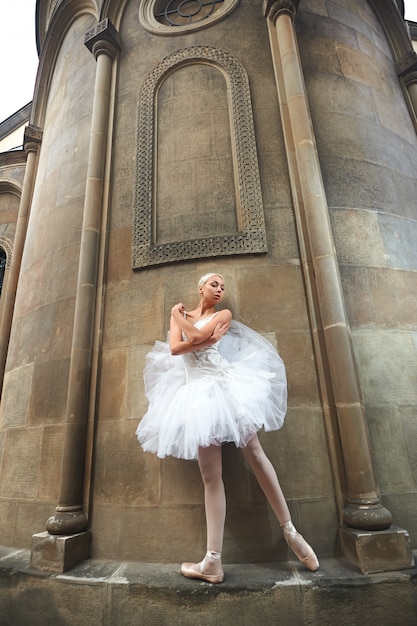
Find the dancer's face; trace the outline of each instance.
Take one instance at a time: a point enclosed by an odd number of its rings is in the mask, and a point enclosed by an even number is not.
[[[200,288],[200,293],[205,299],[215,303],[219,303],[223,299],[225,286],[223,279],[219,276],[211,276]]]

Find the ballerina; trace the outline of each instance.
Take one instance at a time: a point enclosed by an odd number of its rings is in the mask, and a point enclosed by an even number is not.
[[[157,342],[148,355],[144,374],[146,395],[150,406],[135,432],[144,450],[155,453],[162,458],[169,455],[179,458],[197,459],[203,482],[207,530],[207,552],[200,563],[183,563],[180,570],[184,576],[218,584],[224,579],[221,557],[226,509],[226,501],[222,473],[222,443],[233,442],[241,449],[245,459],[258,481],[283,530],[285,540],[300,561],[311,571],[318,570],[319,562],[312,548],[295,529],[275,471],[260,443],[257,433],[262,427],[266,431],[281,429],[286,412],[287,396],[285,368],[282,360],[269,342],[250,328],[232,319],[232,313],[229,309],[215,310],[224,297],[224,279],[219,273],[204,274],[198,284],[200,298],[198,307],[188,312],[181,302],[173,306],[171,311],[169,343]]]

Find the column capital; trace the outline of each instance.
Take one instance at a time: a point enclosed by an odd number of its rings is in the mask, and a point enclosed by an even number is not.
[[[417,54],[415,51],[411,51],[408,55],[396,62],[396,69],[398,76],[401,76],[407,79],[407,75],[413,72],[417,72]]]
[[[43,131],[38,127],[31,125],[25,126],[24,135],[24,139],[23,143],[26,153],[33,152],[38,152],[42,141]]]
[[[411,71],[405,74],[403,77],[405,84],[407,87],[413,84],[417,84],[417,68],[413,71]]]
[[[274,22],[280,14],[285,13],[289,14],[293,19],[295,18],[299,3],[299,0],[264,0],[263,5],[263,11],[265,16]]]
[[[96,59],[102,53],[106,54],[113,59],[120,50],[121,48],[121,39],[119,34],[108,18],[107,18],[100,22],[92,29],[87,32],[84,39],[84,43]]]

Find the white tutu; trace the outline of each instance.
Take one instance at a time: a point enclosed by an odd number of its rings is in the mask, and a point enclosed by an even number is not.
[[[206,447],[213,444],[220,445],[224,442],[234,442],[237,447],[244,447],[255,433],[263,428],[267,431],[279,429],[283,424],[287,403],[287,393],[285,367],[282,360],[270,343],[259,334],[241,323],[232,320],[227,334],[215,345],[183,355],[171,356],[168,343],[158,341],[147,355],[144,373],[145,392],[149,402],[148,410],[137,428],[136,435],[144,450],[155,453],[162,458],[168,455],[186,459],[196,459],[199,446]],[[212,316],[195,323],[198,328],[204,326]]]

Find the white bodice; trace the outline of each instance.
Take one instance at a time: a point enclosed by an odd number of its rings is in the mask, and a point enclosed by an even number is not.
[[[227,375],[227,371],[231,366],[229,362],[220,355],[219,348],[220,341],[210,346],[208,346],[183,355],[184,362],[186,370],[186,378],[188,383],[204,376],[208,376],[218,378],[223,378]],[[216,313],[212,315],[199,320],[193,325],[198,329],[203,328],[206,324],[210,322]],[[184,338],[187,339],[184,333],[183,334]]]

